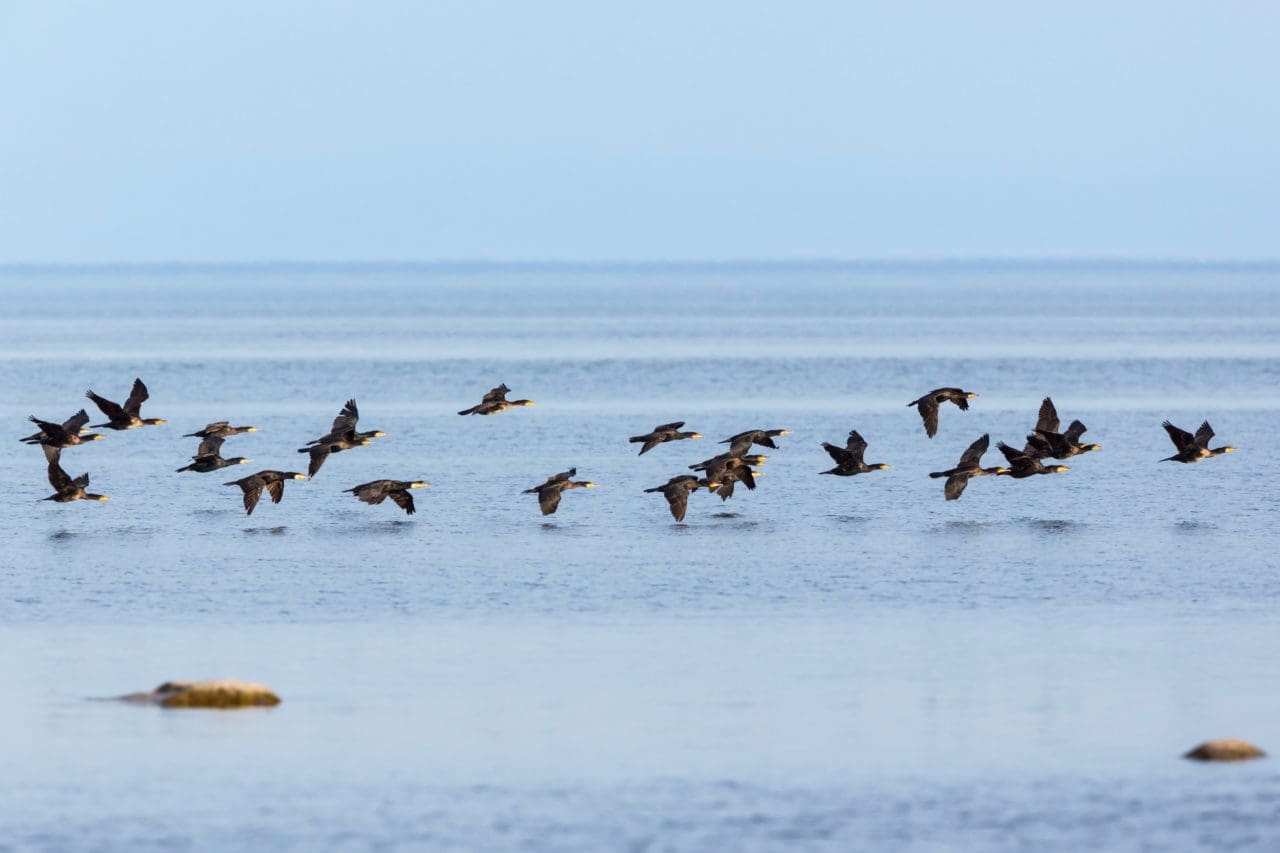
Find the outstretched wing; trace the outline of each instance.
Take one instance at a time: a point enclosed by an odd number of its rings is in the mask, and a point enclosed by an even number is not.
[[[401,508],[409,515],[415,514],[416,510],[413,497],[407,490],[394,490],[387,495]]]
[[[145,385],[140,378],[136,378],[131,390],[131,392],[122,409],[127,413],[136,417],[140,415],[140,410],[141,406],[149,397],[149,392]]]
[[[1065,439],[1071,444],[1078,444],[1083,434],[1087,431],[1087,427],[1079,420],[1073,420],[1068,426],[1066,432],[1063,434]]]
[[[868,443],[865,440],[855,429],[849,433],[846,443],[846,449],[853,454],[855,460],[862,461]]]
[[[1194,435],[1194,443],[1203,448],[1208,450],[1208,443],[1215,435],[1214,431],[1208,422],[1204,421]]]
[[[82,489],[88,486],[90,482],[89,475],[85,473],[71,481],[72,485]]]
[[[482,398],[482,402],[495,402],[505,400],[507,394],[512,390],[503,383],[487,392]]]
[[[1045,397],[1041,404],[1035,429],[1038,431],[1051,432],[1055,433],[1059,431],[1060,420],[1055,407],[1050,397]]]
[[[1166,420],[1162,424],[1177,449],[1181,451],[1195,444],[1195,437],[1186,431],[1175,426],[1170,422]]]
[[[550,484],[567,481],[576,475],[576,466],[567,471],[556,474],[548,478],[545,484]]]
[[[62,426],[67,433],[72,435],[77,434],[89,422],[89,416],[85,410],[81,409],[74,415],[65,421]]]
[[[989,434],[983,434],[980,438],[972,443],[961,456],[957,467],[963,468],[967,467],[978,466],[983,455],[987,450],[989,446]]]
[[[641,450],[638,455],[642,455],[662,443],[659,439],[651,438],[644,442]]]
[[[927,436],[931,438],[935,436],[938,428],[938,420],[939,410],[937,402],[931,397],[927,397],[921,399],[917,404],[917,408],[919,413],[922,418]]]
[[[546,515],[555,513],[560,502],[561,496],[561,489],[543,488],[538,491],[539,504],[542,514]]]
[[[355,428],[359,418],[358,408],[354,399],[350,399],[346,403],[340,413],[334,420],[332,425],[331,434],[338,434]]]
[[[251,515],[259,501],[264,485],[263,481],[259,478],[254,477],[240,483],[243,493],[243,503],[246,510],[246,515]]]
[[[111,420],[126,420],[128,416],[124,409],[116,403],[98,395],[91,390],[88,390],[85,395]]]
[[[665,495],[669,504],[671,513],[675,521],[682,522],[687,512],[688,498],[689,493],[686,489],[679,488],[665,490]]]
[[[1012,464],[1016,464],[1027,461],[1028,458],[1026,453],[1008,445],[1002,441],[997,444],[998,450],[1002,453],[1008,462]]]
[[[50,483],[56,491],[61,492],[72,486],[72,480],[61,467],[57,458],[56,457],[49,459],[48,472],[48,478]]]
[[[958,499],[965,489],[970,478],[968,477],[962,477],[952,476],[947,479],[944,488],[944,493],[945,499],[949,501]]]
[[[32,415],[28,419],[36,424],[43,433],[46,440],[61,444],[65,441],[68,434],[61,425],[56,424],[38,419],[36,416]]]
[[[822,446],[835,462],[838,465],[845,465],[852,461],[853,455],[849,450],[824,442]]]
[[[197,450],[195,458],[204,457],[214,457],[218,456],[225,439],[219,436],[209,436],[202,440]]]
[[[315,446],[309,449],[310,461],[308,472],[308,477],[314,477],[326,461],[330,454],[330,445],[325,444]]]
[[[268,493],[272,502],[278,504],[283,498],[284,480],[273,480],[265,482],[264,486]]]
[[[658,425],[652,430],[655,433],[666,431],[672,431],[680,429],[686,422],[681,421]]]

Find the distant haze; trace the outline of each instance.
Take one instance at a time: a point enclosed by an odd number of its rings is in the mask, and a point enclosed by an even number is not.
[[[207,262],[277,260],[888,258],[1275,258],[1280,208],[1279,5],[1272,3],[866,3],[487,2],[355,4],[308,2],[3,4],[0,16],[0,263]]]

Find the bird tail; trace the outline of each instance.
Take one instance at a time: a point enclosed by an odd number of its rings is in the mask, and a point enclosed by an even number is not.
[[[463,416],[470,415],[475,413],[475,407],[468,409],[457,412],[458,415]]]
[[[655,493],[663,491],[664,486],[658,486],[660,487],[649,488],[644,490],[645,493]]]
[[[932,472],[927,475],[931,478],[941,478],[949,475],[945,472]]]
[[[194,469],[194,463],[181,468],[175,470],[175,472],[182,472]]]
[[[103,423],[101,424],[92,424],[88,427],[92,429],[105,428],[109,428],[111,424],[107,423]]]
[[[645,441],[647,437],[645,436],[634,436],[629,438],[629,443],[640,443]]]

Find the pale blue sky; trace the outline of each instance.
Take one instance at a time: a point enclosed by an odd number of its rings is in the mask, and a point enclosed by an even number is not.
[[[981,257],[1276,258],[1280,223],[1279,3],[1107,3],[597,2],[389,2],[52,3],[8,1],[0,12],[0,262],[484,259],[922,258]]]

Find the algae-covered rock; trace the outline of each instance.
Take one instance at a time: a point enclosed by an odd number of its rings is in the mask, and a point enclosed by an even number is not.
[[[1265,757],[1266,753],[1257,746],[1242,740],[1230,738],[1205,742],[1184,754],[1184,758],[1201,761],[1240,761]]]
[[[226,679],[204,681],[166,681],[150,693],[129,694],[118,698],[127,701],[152,703],[168,708],[206,708],[229,709],[248,707],[275,706],[281,702],[280,698],[269,687],[255,683]]]

